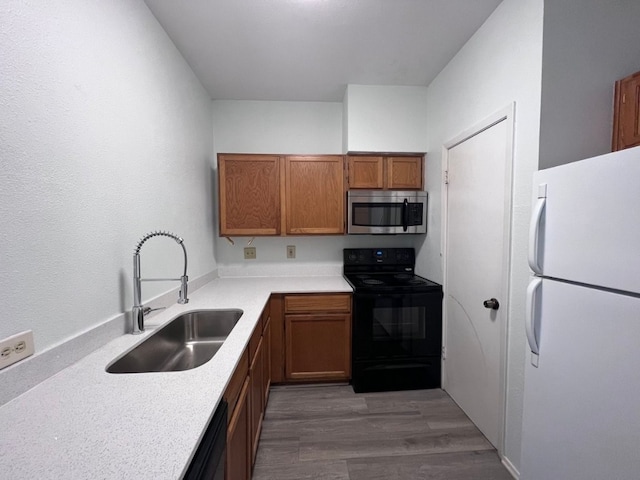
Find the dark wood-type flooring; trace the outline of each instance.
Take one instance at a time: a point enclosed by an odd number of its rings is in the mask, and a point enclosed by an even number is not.
[[[494,448],[445,392],[438,389],[432,390],[355,394],[349,385],[325,386],[288,386],[272,388],[266,413],[253,476],[253,480],[397,480],[512,480],[511,476],[502,465]]]

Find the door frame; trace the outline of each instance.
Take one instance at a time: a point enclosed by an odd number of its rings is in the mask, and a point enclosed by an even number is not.
[[[443,390],[447,390],[446,362],[447,330],[447,318],[446,297],[448,290],[447,266],[448,228],[448,184],[449,150],[505,120],[507,129],[505,145],[506,149],[505,184],[505,205],[503,222],[504,230],[503,242],[506,247],[503,252],[502,284],[501,289],[505,299],[500,301],[504,317],[500,332],[500,366],[499,379],[500,417],[499,436],[497,448],[499,454],[502,459],[504,452],[505,442],[507,390],[506,386],[508,359],[508,340],[510,317],[511,284],[509,275],[511,271],[511,256],[513,184],[513,173],[515,117],[515,101],[506,107],[485,118],[443,144],[442,151],[442,183],[441,198],[443,214],[441,236],[441,252],[442,258],[444,299],[443,304],[443,353],[442,380]]]

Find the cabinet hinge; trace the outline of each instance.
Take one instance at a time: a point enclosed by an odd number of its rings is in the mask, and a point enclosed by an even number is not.
[[[445,170],[444,173],[444,184],[447,185],[449,184],[449,179],[448,170]]]
[[[442,346],[441,353],[442,360],[446,360],[446,350],[445,346]]]

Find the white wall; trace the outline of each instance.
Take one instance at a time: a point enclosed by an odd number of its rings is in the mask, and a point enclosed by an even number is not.
[[[303,102],[213,101],[213,116],[214,149],[216,153],[328,154],[342,154],[342,103]],[[257,260],[243,260],[243,250],[250,238],[234,237],[235,245],[230,245],[225,238],[216,237],[216,255],[221,275],[266,274],[285,274],[295,267],[297,273],[321,274],[329,272],[339,273],[341,269],[343,248],[386,246],[413,246],[415,242],[421,241],[423,237],[403,236],[339,236],[284,237],[257,237],[252,244],[257,250]],[[296,245],[296,259],[286,259],[286,245]],[[333,269],[327,270],[326,265]]]
[[[543,4],[542,0],[505,0],[485,23],[430,85],[428,89],[429,144],[426,165],[426,185],[431,194],[432,235],[428,236],[418,255],[417,272],[441,282],[443,275],[441,252],[441,165],[443,144],[487,117],[515,102],[514,164],[513,205],[509,313],[510,318],[508,348],[506,443],[505,456],[517,470],[520,462],[520,446],[524,361],[525,356],[524,315],[525,290],[528,282],[528,268],[526,262],[527,232],[531,195],[531,179],[538,163]]]
[[[428,147],[427,136],[427,87],[415,86],[388,86],[348,85],[344,98],[345,120],[345,151],[394,152],[425,152]]]
[[[211,191],[211,105],[208,95],[143,2],[86,0],[35,2],[6,0],[1,8],[0,71],[0,155],[3,163],[0,172],[0,296],[2,308],[0,339],[25,329],[33,329],[37,353],[132,308],[132,255],[135,244],[144,233],[156,229],[167,229],[184,237],[189,256],[189,276],[193,279],[215,269]],[[143,274],[179,275],[181,268],[181,248],[170,239],[152,239],[142,252]],[[174,288],[172,284],[143,285],[143,299]]]
[[[611,147],[614,81],[640,70],[640,3],[636,0],[545,0],[540,151],[540,168],[546,168],[609,152]]]

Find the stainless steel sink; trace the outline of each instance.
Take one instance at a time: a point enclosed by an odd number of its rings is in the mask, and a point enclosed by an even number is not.
[[[219,349],[244,312],[239,309],[229,309],[227,310],[203,310],[187,312],[179,316],[155,332],[134,348],[108,365],[106,371],[110,373],[133,373],[179,371],[192,369],[202,365],[211,359]]]

